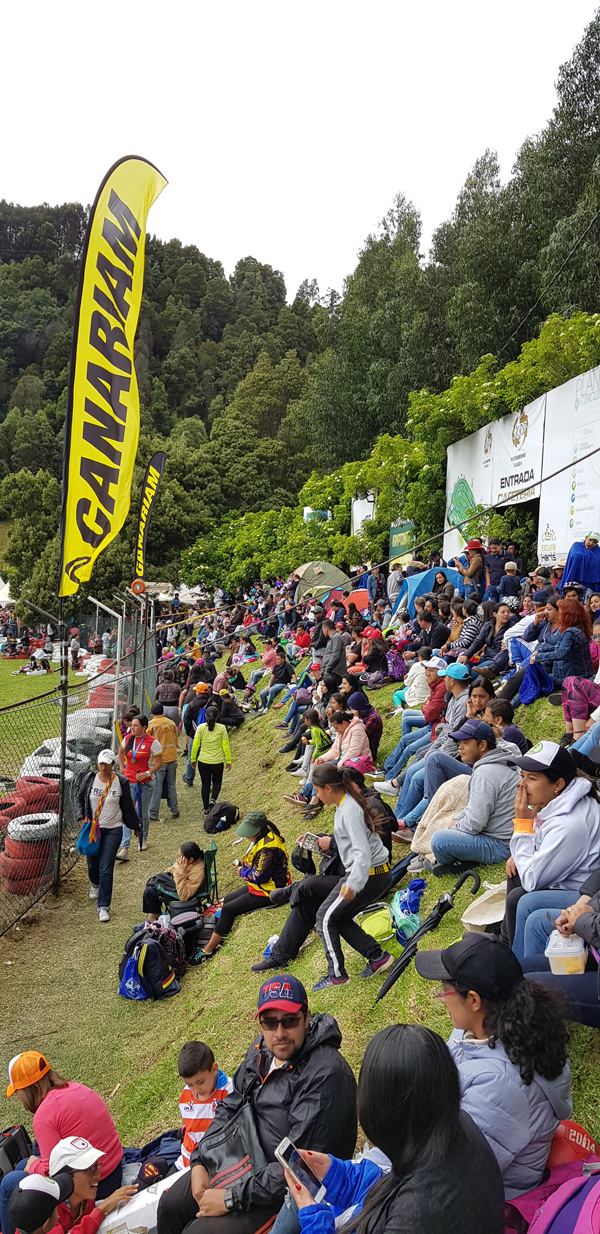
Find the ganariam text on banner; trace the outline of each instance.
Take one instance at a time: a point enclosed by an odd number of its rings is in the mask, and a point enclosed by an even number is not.
[[[162,477],[166,460],[166,454],[162,451],[154,454],[148,465],[141,494],[135,557],[135,577],[143,580],[145,576],[145,559],[147,532],[151,513]]]
[[[139,435],[139,397],[134,365],[134,345],[143,285],[146,218],[150,208],[168,181],[146,160],[132,156],[115,163],[103,181],[91,211],[83,258],[73,339],[64,453],[61,543],[58,596],[74,595],[81,583],[89,580],[95,560],[119,533],[129,510],[131,482]]]

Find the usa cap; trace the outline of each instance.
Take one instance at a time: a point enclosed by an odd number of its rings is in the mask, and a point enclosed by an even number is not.
[[[259,994],[256,1018],[266,1010],[273,1009],[294,1013],[307,1008],[309,1003],[304,985],[295,977],[290,975],[282,975],[273,977],[263,983]]]

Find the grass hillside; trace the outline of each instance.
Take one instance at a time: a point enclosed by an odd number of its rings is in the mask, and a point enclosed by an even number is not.
[[[0,965],[4,977],[0,1015],[4,1062],[22,1049],[35,1048],[45,1052],[58,1070],[96,1088],[108,1102],[124,1143],[141,1144],[162,1129],[177,1125],[179,1085],[175,1060],[181,1044],[192,1037],[209,1041],[221,1066],[232,1073],[256,1031],[254,1016],[260,976],[249,972],[271,934],[281,931],[288,909],[268,909],[241,920],[214,961],[186,973],[179,996],[159,1004],[127,1002],[118,996],[117,969],[123,946],[134,924],[141,920],[142,889],[148,876],[165,868],[175,858],[180,841],[204,838],[199,787],[189,790],[178,777],[181,818],[174,824],[163,802],[163,822],[151,824],[148,852],[134,852],[129,865],[117,866],[110,924],[100,926],[94,906],[89,900],[85,864],[82,860],[63,883],[58,901],[49,896],[0,941]],[[430,987],[411,967],[379,1005],[374,1005],[380,979],[362,980],[358,975],[365,961],[348,950],[349,984],[310,996],[311,1009],[335,1014],[343,1032],[343,1051],[357,1070],[369,1038],[389,1022],[422,1021],[447,1036],[450,1022]],[[288,758],[277,753],[282,735],[273,728],[283,712],[273,710],[269,716],[250,719],[231,738],[234,769],[225,778],[222,797],[238,804],[242,813],[262,807],[281,829],[291,847],[301,828],[296,812],[282,800],[299,783],[283,770]],[[576,1117],[596,1136],[600,1135],[599,1090],[600,1037],[593,1030],[574,1027],[572,1049]],[[562,713],[542,702],[522,712],[522,722],[531,739],[560,736]],[[239,879],[233,867],[235,830],[217,837],[220,892],[231,890]],[[321,944],[315,939],[291,969],[309,989],[325,970]],[[466,889],[431,940],[431,946],[447,945],[462,935],[460,916],[470,897]],[[427,911],[453,880],[431,878],[422,908]],[[22,1115],[0,1090],[0,1125],[8,1125]],[[398,740],[399,722],[386,720],[382,750],[384,756]],[[382,711],[389,709],[391,687],[373,696]],[[484,871],[486,877],[499,882],[503,869],[496,867]],[[326,830],[333,822],[326,811],[320,816],[319,829]]]

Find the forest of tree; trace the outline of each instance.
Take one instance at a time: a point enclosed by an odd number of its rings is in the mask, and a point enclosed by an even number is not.
[[[289,301],[282,273],[252,257],[241,258],[229,278],[220,263],[191,245],[148,237],[144,291],[136,345],[136,364],[141,401],[141,432],[129,521],[94,569],[93,592],[101,599],[132,580],[135,514],[146,461],[157,448],[167,451],[167,466],[148,537],[149,578],[232,583],[290,567],[320,553],[343,565],[384,552],[390,520],[401,514],[414,518],[420,535],[436,534],[443,522],[445,454],[448,444],[600,360],[600,27],[599,11],[557,79],[557,106],[542,133],[523,142],[509,181],[501,184],[496,154],[487,149],[466,178],[451,218],[437,227],[428,256],[422,255],[419,211],[400,193],[362,252],[340,295],[307,278]],[[88,212],[80,204],[26,208],[0,202],[0,519],[11,522],[3,566],[15,591],[48,606],[56,586],[63,425],[76,283]],[[349,515],[352,492],[367,486],[380,490],[379,515],[359,541],[350,538]],[[302,523],[302,504],[335,511],[328,525]]]

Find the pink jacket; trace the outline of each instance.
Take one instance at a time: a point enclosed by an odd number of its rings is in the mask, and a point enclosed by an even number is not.
[[[325,762],[337,760],[339,766],[350,761],[354,761],[364,754],[371,760],[371,753],[367,733],[361,720],[356,716],[344,733],[342,741],[338,732],[330,749],[320,757]]]
[[[107,1154],[101,1160],[103,1178],[112,1173],[122,1159],[123,1151],[114,1122],[105,1103],[96,1092],[77,1082],[70,1081],[65,1088],[51,1089],[43,1100],[33,1117],[33,1131],[39,1147],[40,1159],[33,1163],[28,1172],[48,1174],[50,1152],[60,1139],[71,1136],[78,1136],[87,1139],[93,1147]]]

